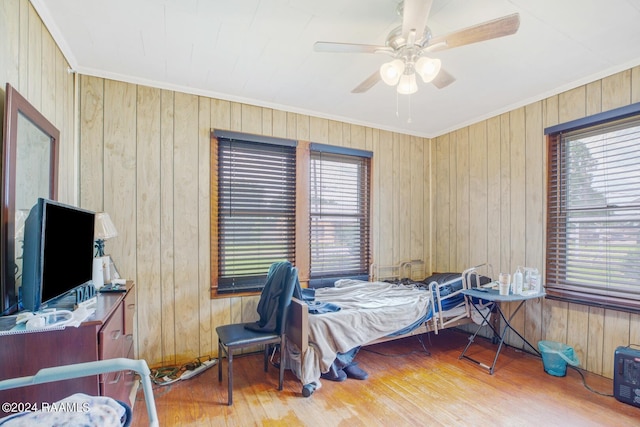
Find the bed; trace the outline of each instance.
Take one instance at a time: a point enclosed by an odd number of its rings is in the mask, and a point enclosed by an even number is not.
[[[338,353],[344,353],[355,347],[431,332],[472,322],[470,305],[462,293],[463,288],[473,286],[490,281],[489,273],[480,273],[480,269],[491,269],[483,265],[467,269],[460,273],[443,273],[431,275],[420,282],[405,278],[394,278],[383,275],[375,276],[373,281],[339,280],[334,287],[316,289],[314,303],[309,303],[297,298],[293,299],[287,321],[287,347],[283,353],[283,362],[300,380],[303,385],[303,396],[309,396],[321,386],[320,377],[322,373],[327,372]],[[313,313],[316,299],[322,303],[338,306],[340,310],[319,315],[309,314],[310,308]],[[410,274],[411,266],[404,263],[393,269],[397,274]]]
[[[91,396],[81,393],[77,393],[56,402],[3,402],[3,412],[14,414],[0,419],[0,426],[64,425],[69,426],[129,426],[132,418],[132,408],[123,403],[105,396]],[[0,390],[5,390],[105,373],[131,370],[139,373],[143,389],[150,426],[155,427],[159,426],[150,377],[150,371],[145,361],[122,358],[117,358],[46,368],[42,369],[32,376],[9,379],[0,381]]]

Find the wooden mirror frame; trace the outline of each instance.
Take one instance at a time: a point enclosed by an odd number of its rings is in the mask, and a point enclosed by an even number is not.
[[[59,130],[50,122],[13,87],[8,83],[6,84],[2,155],[2,185],[0,189],[2,204],[0,216],[2,230],[0,242],[0,298],[0,314],[4,315],[14,313],[18,308],[18,291],[16,287],[16,231],[15,227],[16,209],[17,151],[19,142],[18,137],[19,133],[18,124],[20,115],[44,134],[42,140],[49,139],[49,183],[48,194],[41,194],[40,197],[57,198],[57,181],[59,134]]]

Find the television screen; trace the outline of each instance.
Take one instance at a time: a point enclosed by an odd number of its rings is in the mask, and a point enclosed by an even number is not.
[[[93,212],[46,199],[40,198],[29,214],[25,224],[22,289],[22,307],[31,311],[38,311],[44,303],[63,295],[69,291],[92,280],[92,275],[95,213]]]

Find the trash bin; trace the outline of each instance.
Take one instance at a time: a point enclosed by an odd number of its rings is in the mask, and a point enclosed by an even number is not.
[[[542,356],[543,364],[545,372],[551,375],[561,377],[566,375],[567,364],[574,366],[578,366],[580,362],[575,354],[573,347],[567,345],[562,343],[551,341],[543,341],[538,341],[538,348]]]

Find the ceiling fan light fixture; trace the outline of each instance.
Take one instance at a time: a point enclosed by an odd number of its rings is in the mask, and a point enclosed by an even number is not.
[[[384,63],[380,68],[380,75],[383,81],[388,85],[392,86],[397,85],[403,74],[405,67],[404,62],[398,59],[395,59],[387,63]]]
[[[436,77],[439,72],[441,68],[441,60],[436,58],[421,57],[417,61],[415,65],[416,72],[420,75],[422,79],[425,83],[429,83]]]
[[[401,76],[397,87],[397,92],[400,94],[409,95],[417,92],[418,88],[416,80],[415,73],[411,72],[412,73],[406,74],[406,73]]]

